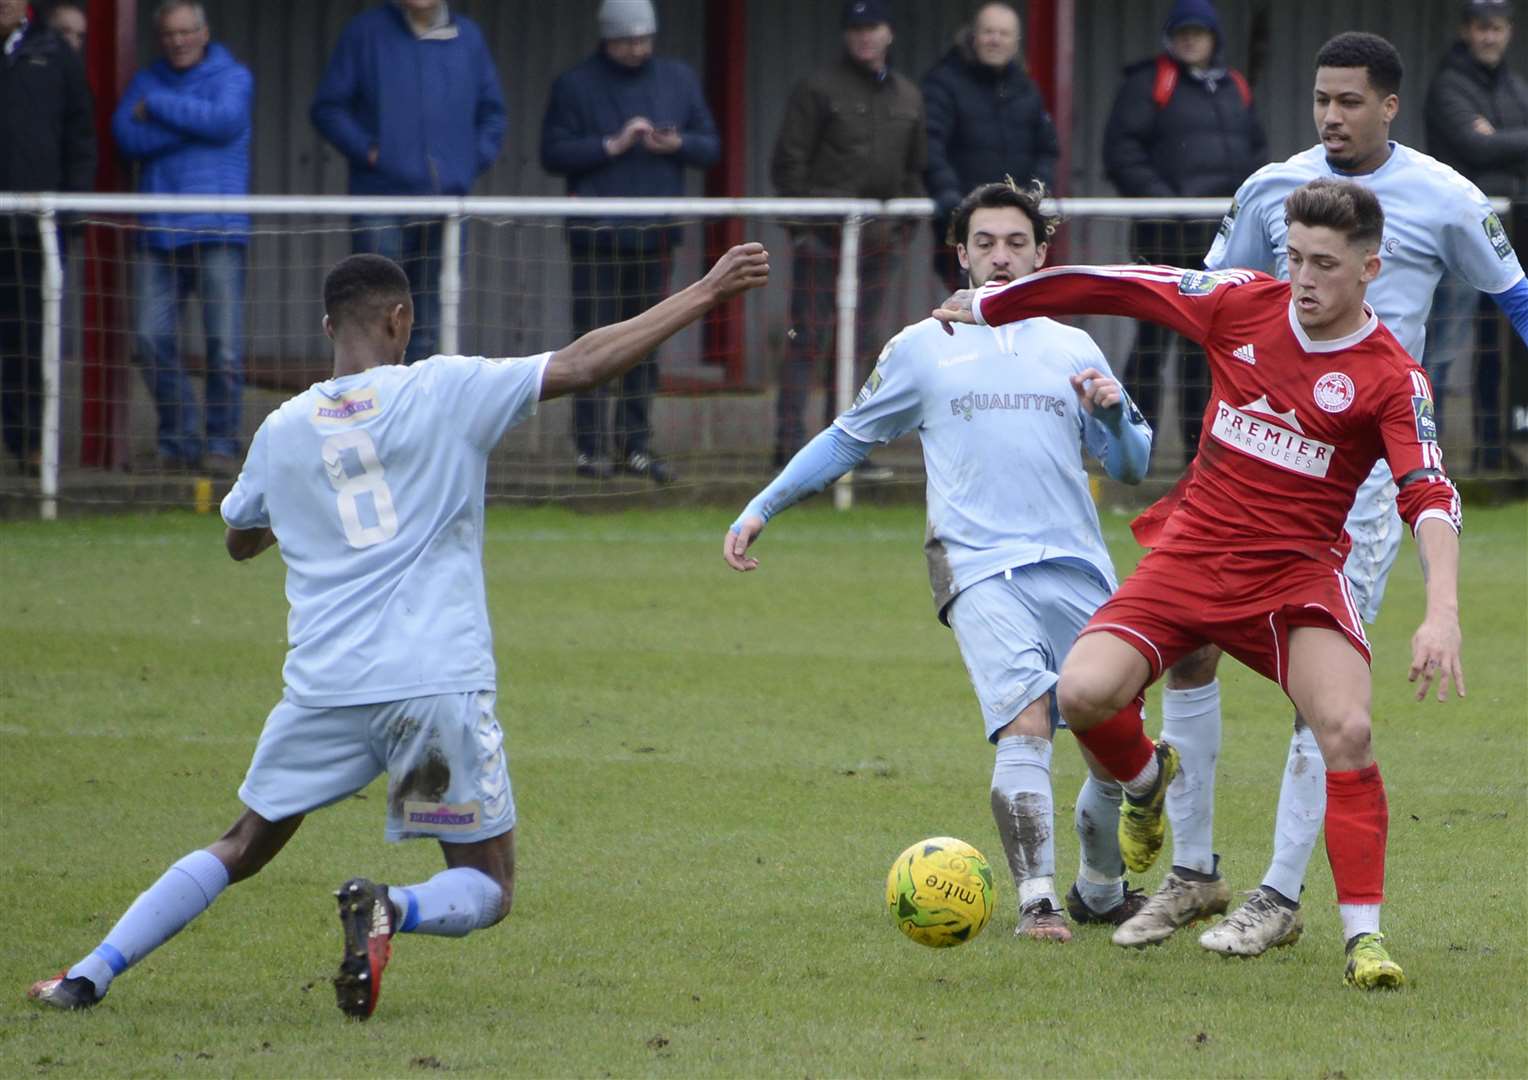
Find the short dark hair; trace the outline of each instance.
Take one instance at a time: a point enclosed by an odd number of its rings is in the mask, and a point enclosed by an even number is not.
[[[1316,56],[1316,67],[1365,68],[1369,82],[1383,96],[1398,95],[1403,81],[1404,67],[1400,54],[1388,40],[1375,34],[1363,32],[1345,32],[1334,37],[1325,43]]]
[[[323,300],[325,313],[335,327],[367,318],[374,310],[410,299],[410,290],[407,276],[398,264],[381,255],[367,253],[349,256],[338,263],[327,273],[323,286]]]
[[[1378,248],[1383,236],[1384,213],[1378,198],[1368,187],[1360,183],[1329,178],[1321,178],[1309,182],[1294,190],[1285,200],[1285,224],[1298,223],[1307,227],[1326,227],[1345,234],[1350,243]]]
[[[1060,222],[1060,218],[1045,215],[1041,208],[1046,192],[1043,182],[1034,178],[1027,187],[1021,189],[1010,176],[1001,181],[980,185],[974,189],[960,202],[952,213],[946,236],[946,244],[967,244],[970,218],[977,209],[1010,207],[1021,210],[1033,223],[1036,244],[1049,242]]]

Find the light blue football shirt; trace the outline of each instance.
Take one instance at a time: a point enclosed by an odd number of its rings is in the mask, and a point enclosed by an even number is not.
[[[411,366],[381,366],[314,385],[269,414],[253,438],[242,472],[221,506],[223,519],[234,528],[273,528],[287,569],[289,649],[283,670],[287,699],[307,707],[351,705],[495,688],[495,671],[482,568],[484,489],[488,453],[507,430],[536,411],[549,353],[532,358],[500,360],[440,355]]]
[[[1102,459],[1111,438],[1101,423],[1082,410],[1068,377],[1091,367],[1113,377],[1106,359],[1087,333],[1044,317],[996,327],[957,324],[951,336],[932,318],[910,325],[889,341],[854,405],[834,423],[861,442],[888,442],[916,429],[921,440],[927,478],[925,551],[936,608],[941,614],[962,589],[1008,569],[1051,560],[1072,562],[1092,571],[1109,590],[1115,587],[1114,569],[1103,538],[1082,457],[1083,446]]]
[[[1501,222],[1480,190],[1453,168],[1392,140],[1390,159],[1373,173],[1351,175],[1333,171],[1320,144],[1286,160],[1262,167],[1241,185],[1204,263],[1208,269],[1249,268],[1288,278],[1284,199],[1296,188],[1316,178],[1331,177],[1365,184],[1378,196],[1386,218],[1381,250],[1382,270],[1367,291],[1367,301],[1412,357],[1420,362],[1424,352],[1426,323],[1437,284],[1445,272],[1454,274],[1482,293],[1503,293],[1525,277]]]

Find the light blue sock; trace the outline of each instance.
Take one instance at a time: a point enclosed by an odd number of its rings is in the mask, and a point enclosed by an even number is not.
[[[1041,900],[1049,900],[1054,910],[1061,910],[1054,888],[1054,819],[1050,770],[1052,747],[1050,740],[1032,736],[1012,736],[998,739],[991,789],[991,808],[1017,890],[1020,910]]]
[[[401,912],[398,932],[458,937],[494,924],[497,919],[503,895],[501,888],[492,878],[474,868],[458,867],[442,871],[425,883],[406,886],[389,886],[389,897]]]
[[[1093,912],[1102,913],[1112,910],[1124,899],[1124,865],[1118,842],[1118,820],[1123,791],[1119,783],[1102,781],[1089,773],[1077,797],[1074,821],[1079,841],[1080,864],[1076,885],[1079,895]]]
[[[94,951],[69,969],[66,976],[87,978],[95,985],[98,996],[104,996],[113,979],[177,933],[210,905],[229,883],[228,871],[222,862],[208,850],[198,850],[187,855],[174,864],[151,886],[138,897]]]

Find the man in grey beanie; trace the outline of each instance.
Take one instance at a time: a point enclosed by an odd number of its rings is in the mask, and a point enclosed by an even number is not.
[[[592,56],[559,76],[552,88],[542,129],[541,160],[546,171],[565,176],[570,196],[683,197],[686,167],[706,169],[720,157],[720,141],[695,72],[684,62],[652,55],[658,20],[651,0],[604,0],[597,17],[602,41]],[[632,316],[661,299],[665,291],[671,253],[680,238],[679,228],[654,219],[574,219],[569,225],[575,335]],[[668,464],[656,456],[651,445],[650,404],[658,384],[657,358],[651,354],[625,375],[617,389],[613,420],[607,428],[606,388],[575,395],[574,428],[577,474],[603,480],[619,469],[664,485],[675,478]]]

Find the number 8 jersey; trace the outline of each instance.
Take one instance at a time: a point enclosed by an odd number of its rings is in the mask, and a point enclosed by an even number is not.
[[[225,522],[236,529],[272,527],[287,567],[288,651],[283,671],[287,699],[306,707],[351,705],[495,688],[495,671],[482,568],[484,492],[488,453],[508,429],[536,412],[547,355],[509,360],[437,356],[412,366],[382,366],[316,384],[269,414],[256,433],[239,478],[220,506]]]

